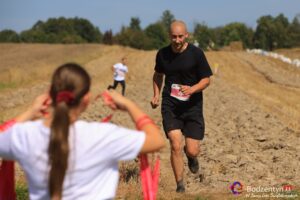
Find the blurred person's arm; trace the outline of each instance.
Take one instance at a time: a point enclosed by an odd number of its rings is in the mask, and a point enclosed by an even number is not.
[[[156,72],[154,72],[153,77],[153,97],[151,103],[152,108],[155,108],[159,106],[160,94],[161,89],[163,80],[164,74]]]

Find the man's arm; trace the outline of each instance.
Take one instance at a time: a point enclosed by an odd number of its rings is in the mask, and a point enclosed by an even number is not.
[[[181,86],[181,91],[186,95],[191,95],[195,93],[203,91],[203,90],[209,86],[210,82],[210,77],[206,77],[202,79],[198,82],[198,83],[192,86],[184,86],[186,85]]]
[[[151,103],[152,108],[155,108],[159,106],[160,93],[162,85],[164,74],[156,72],[155,72],[153,76],[153,91],[154,93]]]

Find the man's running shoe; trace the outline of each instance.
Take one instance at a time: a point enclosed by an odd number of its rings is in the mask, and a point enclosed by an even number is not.
[[[177,186],[176,191],[178,193],[184,193],[185,191],[185,187],[182,179],[181,181],[177,182]]]

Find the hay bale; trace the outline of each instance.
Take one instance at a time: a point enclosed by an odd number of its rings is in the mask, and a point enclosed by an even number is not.
[[[240,41],[233,41],[232,43],[231,41],[229,45],[222,48],[222,50],[227,51],[243,51],[244,47],[243,49],[243,43]]]

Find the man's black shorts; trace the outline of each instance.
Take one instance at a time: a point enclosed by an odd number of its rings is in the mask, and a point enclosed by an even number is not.
[[[162,103],[162,110],[163,126],[166,136],[168,137],[167,133],[172,130],[179,129],[180,129],[185,137],[188,137],[193,139],[202,140],[204,137],[205,126],[204,121],[202,109],[202,104],[194,105],[195,106],[181,105],[182,106],[171,105],[168,103]]]

